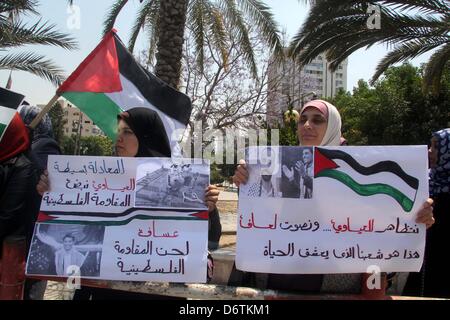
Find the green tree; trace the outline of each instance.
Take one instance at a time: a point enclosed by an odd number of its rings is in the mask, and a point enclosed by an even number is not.
[[[113,144],[112,140],[105,136],[92,136],[88,137],[82,137],[80,143],[80,155],[99,156],[111,156],[113,152]]]
[[[75,144],[76,136],[74,135],[70,136],[63,136],[60,146],[62,154],[67,155],[74,155],[75,153]]]
[[[423,79],[425,88],[432,88],[437,95],[444,68],[450,57],[450,2],[445,0],[386,1],[334,0],[319,0],[312,8],[309,16],[299,31],[293,39],[290,46],[290,53],[299,60],[300,64],[306,64],[323,52],[327,52],[327,59],[331,61],[330,69],[335,70],[341,62],[358,49],[371,46],[378,43],[394,46],[392,50],[381,60],[371,81],[371,85],[391,66],[398,62],[405,61],[435,49],[426,66]],[[372,22],[379,18],[375,14],[377,9],[380,13],[378,26]]]
[[[432,132],[449,126],[450,112],[448,108],[450,104],[450,73],[447,69],[442,78],[440,91],[436,94],[424,93],[421,89],[423,78],[423,69],[415,67],[410,64],[404,64],[398,67],[392,67],[387,70],[384,78],[376,82],[375,86],[371,87],[361,79],[352,94],[341,91],[331,102],[336,105],[342,116],[343,122],[343,134],[351,145],[400,145],[427,144]]]
[[[52,108],[50,110],[48,114],[49,114],[52,124],[54,136],[55,140],[60,144],[61,144],[63,139],[64,133],[63,128],[67,121],[64,117],[64,112],[60,103],[56,102]]]
[[[39,14],[36,10],[37,2],[33,0],[2,0],[0,3],[0,52],[4,52],[21,46],[38,44],[43,45],[51,45],[60,47],[71,50],[76,48],[76,42],[68,35],[55,30],[55,27],[47,22],[41,23],[41,20],[29,26],[20,20],[21,15]],[[64,80],[63,71],[50,60],[45,58],[45,56],[32,52],[21,52],[19,53],[9,53],[0,55],[0,70],[5,69],[26,71],[52,82],[53,84],[58,85]]]
[[[109,156],[113,155],[113,144],[112,140],[105,136],[92,136],[88,137],[81,137],[80,142],[79,154],[89,156]],[[62,153],[68,155],[75,155],[76,136],[72,135],[71,137],[64,136],[62,140],[61,147]]]
[[[214,162],[210,167],[210,181],[212,184],[216,184],[221,183],[226,179],[224,178],[226,177],[222,176],[222,171],[219,166],[219,165],[216,164]]]
[[[283,51],[277,26],[268,7],[261,0],[178,0],[147,0],[141,2],[142,4],[132,29],[129,45],[129,49],[133,51],[136,40],[141,30],[145,27],[149,34],[149,58],[153,57],[156,51],[157,62],[155,68],[155,72],[157,76],[172,86],[177,88],[180,80],[183,42],[186,27],[193,35],[197,52],[197,63],[203,65],[205,46],[211,46],[215,48],[223,61],[227,61],[227,32],[236,35],[239,40],[238,43],[244,53],[245,60],[253,75],[257,78],[257,70],[254,53],[249,37],[247,23],[254,25],[259,34],[265,39],[269,47],[281,56]],[[127,0],[117,0],[111,7],[104,24],[104,32],[111,30],[120,12],[128,2]],[[211,40],[207,41],[207,35]]]

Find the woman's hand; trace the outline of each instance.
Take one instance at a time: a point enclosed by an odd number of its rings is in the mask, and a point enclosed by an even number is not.
[[[48,172],[46,169],[40,177],[40,179],[36,187],[37,192],[38,192],[42,197],[44,193],[50,191],[50,183],[48,177]]]
[[[246,167],[246,164],[244,160],[240,160],[237,169],[235,170],[235,174],[233,177],[233,181],[236,185],[238,187],[242,184],[246,184],[247,180],[248,182],[249,175],[248,171]]]
[[[216,204],[218,200],[220,192],[218,188],[214,185],[209,185],[205,190],[205,203],[206,203],[208,207],[208,211],[211,212],[215,210],[216,208]]]
[[[417,214],[416,223],[422,223],[426,224],[427,229],[432,226],[435,222],[435,220],[433,214],[433,206],[432,208],[433,200],[429,197]]]

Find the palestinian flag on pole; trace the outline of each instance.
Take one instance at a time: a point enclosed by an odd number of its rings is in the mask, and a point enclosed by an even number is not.
[[[188,123],[192,109],[189,97],[174,89],[140,66],[118,37],[115,30],[111,30],[98,45],[70,76],[57,90],[57,94],[69,100],[86,114],[103,130],[106,135],[115,140],[117,124],[117,115],[121,112],[136,107],[147,107],[157,112],[163,122],[172,151],[176,145]],[[173,137],[174,130],[178,130]]]
[[[10,123],[14,121],[22,121],[19,114],[18,115],[17,109],[22,103],[24,99],[24,96],[20,94],[14,92],[0,87],[0,142]]]
[[[401,168],[399,164],[393,161],[381,161],[369,166],[363,166],[349,154],[343,151],[321,148],[315,148],[314,157],[314,178],[326,177],[337,180],[345,185],[361,196],[370,196],[378,194],[384,194],[393,198],[398,202],[405,212],[410,212],[414,205],[419,185],[419,180],[413,176],[409,175]],[[386,179],[386,176],[380,177],[379,173],[389,173],[389,184],[383,183],[379,179]]]

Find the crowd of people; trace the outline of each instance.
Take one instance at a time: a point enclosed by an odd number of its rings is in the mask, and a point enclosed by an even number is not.
[[[47,155],[61,153],[52,133],[51,122],[47,114],[33,131],[27,127],[40,111],[37,107],[25,105],[19,110],[23,120],[18,119],[12,123],[0,142],[0,242],[8,235],[19,233],[26,235],[29,243],[37,216],[41,196],[51,188],[46,170]],[[430,166],[430,197],[416,214],[416,222],[425,224],[427,228],[426,255],[421,273],[411,273],[404,293],[420,296],[429,296],[450,297],[450,277],[446,276],[443,260],[447,236],[446,230],[450,201],[450,128],[433,133],[429,152]],[[341,117],[336,107],[324,100],[314,100],[305,104],[300,111],[297,134],[300,142],[300,146],[304,147],[301,161],[282,167],[284,186],[295,179],[301,179],[300,189],[292,192],[301,192],[303,198],[311,197],[311,174],[312,146],[338,146],[347,144],[341,133]],[[171,151],[169,142],[164,134],[164,126],[157,113],[147,108],[133,108],[117,115],[117,139],[115,143],[116,156],[125,157],[171,157]],[[359,275],[316,275],[254,274],[234,269],[230,277],[229,285],[236,285],[304,292],[319,292],[326,282],[353,281],[359,285]],[[220,191],[212,184],[205,191],[205,201],[209,210],[209,249],[217,249],[221,235],[220,216],[216,205]],[[83,287],[75,295],[75,299],[144,299],[150,296],[116,291]],[[64,239],[64,249],[57,254],[56,265],[59,274],[64,274],[64,266],[72,259],[83,259],[82,255],[73,254],[74,237],[67,235]],[[245,161],[241,160],[232,179],[238,187],[247,183],[249,175]],[[275,193],[268,174],[253,191],[270,195]],[[208,264],[210,276],[212,271],[212,262]]]

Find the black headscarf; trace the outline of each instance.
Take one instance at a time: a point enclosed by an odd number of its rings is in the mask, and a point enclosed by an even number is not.
[[[132,108],[118,115],[118,119],[124,120],[137,137],[139,144],[138,152],[135,157],[171,157],[171,150],[167,135],[162,121],[156,112],[150,109],[142,107],[135,107],[137,108]]]

